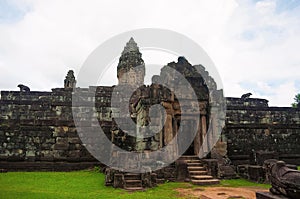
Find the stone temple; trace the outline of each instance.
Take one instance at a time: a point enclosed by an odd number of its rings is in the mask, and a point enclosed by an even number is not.
[[[234,178],[238,175],[256,181],[268,180],[264,172],[263,162],[268,159],[275,159],[282,160],[289,164],[300,165],[300,109],[287,107],[268,107],[268,100],[248,97],[236,98],[230,97],[224,98],[222,90],[218,90],[215,82],[202,65],[192,65],[183,57],[179,57],[177,62],[171,62],[162,68],[160,75],[152,76],[152,85],[144,85],[145,65],[136,42],[131,38],[121,53],[117,68],[118,86],[91,86],[87,88],[76,88],[76,80],[73,71],[69,71],[65,79],[63,88],[53,88],[52,92],[30,91],[1,91],[0,108],[0,169],[11,171],[20,170],[74,170],[87,168],[98,164],[106,174],[106,185],[130,189],[140,189],[153,186],[164,181],[190,181],[195,184],[216,184],[220,178]],[[212,110],[220,109],[223,102],[226,106],[226,113],[223,117],[225,124],[224,128],[219,129],[218,119]],[[151,156],[152,152],[162,150],[165,146],[169,146],[170,151],[167,156]],[[122,154],[122,150],[142,155],[133,161]],[[168,163],[158,169],[153,169],[152,165],[145,167],[147,161],[151,162],[155,159],[160,164]],[[103,154],[108,154],[109,167],[98,161]],[[97,128],[99,124],[104,133],[105,139],[97,137]],[[196,96],[190,95],[189,90],[184,82],[188,82]],[[119,168],[119,164],[125,165],[130,171],[130,173]],[[196,103],[192,104],[193,109],[187,108],[192,99],[196,99]],[[106,139],[113,143],[109,148],[103,143]],[[133,172],[140,168],[143,163],[145,172]],[[86,139],[82,135],[87,132],[93,133]],[[97,143],[95,150],[90,150],[93,143]],[[152,126],[156,133],[151,132],[147,126]],[[177,94],[171,87],[182,91]],[[216,144],[211,141],[218,135]],[[185,143],[189,143],[189,147],[182,147]],[[189,130],[184,130],[180,127],[189,127]],[[167,87],[159,82],[166,82]]]

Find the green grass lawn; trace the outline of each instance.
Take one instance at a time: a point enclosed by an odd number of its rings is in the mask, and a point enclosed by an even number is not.
[[[58,198],[176,198],[177,193],[174,189],[178,187],[183,187],[187,185],[186,183],[167,183],[146,191],[142,192],[129,193],[129,192],[119,189],[115,189],[111,187],[107,187],[104,185],[105,177],[102,173],[91,171],[79,171],[75,172],[16,172],[0,173],[0,199],[11,198]]]
[[[190,188],[197,187],[187,183],[179,183],[169,182],[148,190],[131,193],[120,189],[115,189],[112,187],[106,187],[104,184],[104,174],[93,171],[78,171],[74,172],[16,172],[0,173],[0,199],[11,198],[15,199],[18,198],[91,198],[128,198],[132,199],[137,198],[178,198],[178,192],[174,189],[179,188]],[[240,179],[238,180],[221,180],[221,186],[239,187],[244,186],[263,186],[269,188],[269,185],[261,185]]]
[[[220,185],[226,187],[259,187],[267,189],[268,189],[272,186],[269,184],[261,184],[253,182],[243,179],[233,179],[231,180],[221,180],[221,181]]]

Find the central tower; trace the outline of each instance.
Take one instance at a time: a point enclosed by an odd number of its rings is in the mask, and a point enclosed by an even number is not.
[[[139,51],[137,44],[132,37],[130,39],[125,46],[120,58],[119,57],[119,62],[117,67],[117,71],[118,83],[121,84],[141,85],[144,84],[145,70],[145,66],[144,62],[142,58],[142,54]]]

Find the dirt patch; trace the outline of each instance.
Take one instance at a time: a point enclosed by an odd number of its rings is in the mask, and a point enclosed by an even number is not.
[[[269,190],[257,187],[255,187],[231,188],[232,187],[208,187],[201,189],[196,188],[194,189],[189,189],[185,188],[185,189],[180,188],[176,189],[181,197],[189,198],[210,199],[254,199],[256,198],[255,193],[258,191],[267,191]]]

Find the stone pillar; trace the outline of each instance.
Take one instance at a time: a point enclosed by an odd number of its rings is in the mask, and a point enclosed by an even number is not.
[[[161,130],[159,134],[159,139],[160,143],[159,144],[159,148],[162,148],[163,146],[163,130]]]
[[[202,129],[201,127],[202,131],[202,141],[203,139],[202,148],[204,153],[207,153],[208,151],[208,147],[207,132],[206,117],[205,115],[201,115],[201,123]]]
[[[172,121],[172,115],[168,114],[167,113],[166,120],[164,127],[164,141],[165,145],[169,144],[170,140],[171,141],[173,137]]]
[[[172,104],[168,102],[163,102],[162,104],[166,110],[166,119],[164,127],[164,142],[166,146],[172,139],[173,137],[173,130],[172,119],[173,117],[172,112],[173,114],[172,108]]]
[[[170,102],[162,102],[162,104],[164,107],[166,111],[166,119],[164,127],[164,144],[166,145],[170,145],[170,143],[174,137],[173,120],[174,113],[172,103]],[[174,139],[174,143],[171,147],[171,151],[175,158],[178,152],[177,147],[177,140]],[[170,158],[172,159],[171,156]]]
[[[202,134],[201,119],[199,119],[200,121],[198,122],[197,131],[194,141],[194,154],[198,156],[199,156],[199,152],[201,147],[202,142],[203,144]]]
[[[141,100],[139,100],[139,101],[135,108],[136,116],[136,126],[137,124],[136,133],[137,137],[136,138],[136,143],[135,150],[139,152],[141,152],[145,150],[146,148],[146,144],[147,144],[144,140],[144,138],[146,134],[145,128],[147,121],[147,113],[145,109],[145,108],[141,102]]]
[[[116,188],[124,188],[124,175],[120,173],[116,173],[118,174],[114,174],[114,178],[113,187]]]
[[[202,156],[208,152],[208,148],[207,125],[207,102],[205,101],[201,102],[199,102],[200,118],[200,124],[199,124],[201,127],[201,132],[199,136],[200,136],[201,140],[200,150],[197,154]],[[201,153],[203,154],[198,154]]]

